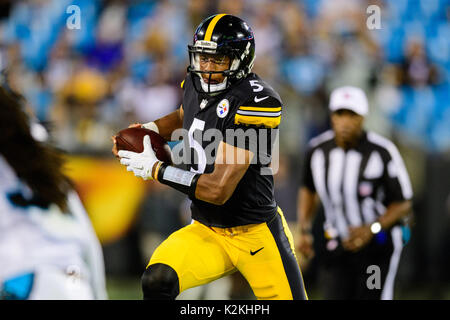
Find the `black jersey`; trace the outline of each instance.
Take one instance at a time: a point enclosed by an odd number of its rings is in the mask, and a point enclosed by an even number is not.
[[[277,205],[274,198],[274,184],[270,166],[272,158],[272,148],[277,135],[278,128],[281,118],[282,101],[279,95],[266,83],[255,74],[250,73],[246,78],[235,84],[226,91],[213,96],[197,92],[194,87],[193,81],[199,81],[198,77],[188,74],[182,85],[184,92],[182,105],[184,112],[183,129],[189,131],[189,147],[196,160],[184,165],[184,169],[201,173],[211,173],[214,169],[215,149],[211,147],[212,142],[217,147],[221,140],[233,146],[253,151],[255,155],[255,161],[251,164],[234,191],[230,199],[224,205],[216,205],[192,198],[192,218],[208,226],[223,227],[230,227],[264,222],[269,220],[277,213]],[[211,157],[205,157],[206,150],[212,150]],[[209,137],[211,132],[218,141]]]

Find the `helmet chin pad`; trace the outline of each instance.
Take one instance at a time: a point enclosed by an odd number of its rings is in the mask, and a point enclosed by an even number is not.
[[[228,80],[226,76],[223,81],[221,83],[215,84],[209,84],[204,81],[203,77],[200,76],[200,83],[202,88],[204,92],[209,93],[213,93],[218,91],[222,91],[226,89]]]

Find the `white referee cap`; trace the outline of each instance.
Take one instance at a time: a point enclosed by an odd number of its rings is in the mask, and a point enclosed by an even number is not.
[[[329,107],[332,112],[341,109],[345,109],[350,110],[364,117],[368,112],[368,101],[366,95],[362,89],[355,87],[349,86],[340,87],[333,90],[331,94],[330,99]]]

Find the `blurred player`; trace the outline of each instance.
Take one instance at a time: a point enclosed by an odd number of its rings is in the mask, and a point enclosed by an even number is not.
[[[255,45],[253,32],[246,22],[237,17],[226,14],[217,14],[204,20],[195,31],[193,45],[189,45],[190,66],[182,86],[184,93],[182,105],[176,112],[142,126],[158,132],[169,141],[175,129],[183,128],[189,133],[185,140],[197,160],[178,168],[157,160],[151,146],[150,139],[144,138],[144,151],[140,154],[127,151],[118,151],[122,163],[137,176],[147,179],[153,179],[170,186],[188,195],[192,201],[191,207],[193,223],[172,234],[155,251],[142,277],[143,299],[174,299],[183,290],[208,283],[229,274],[238,271],[245,277],[258,299],[307,299],[302,277],[294,252],[292,237],[281,210],[274,201],[273,178],[270,167],[274,136],[281,120],[282,103],[278,94],[266,83],[251,71],[255,56]],[[212,141],[195,139],[200,133],[220,132],[214,159],[209,163],[206,153]],[[240,139],[257,132],[256,143]],[[268,142],[261,141],[260,134],[266,137]],[[231,160],[240,159],[244,161],[228,161],[231,154]]]
[[[31,130],[29,119],[22,109],[17,97],[0,86],[0,251],[0,299],[28,299],[33,300],[52,299],[106,299],[103,257],[101,247],[81,202],[62,171],[63,162],[60,154],[42,142],[37,140],[32,132],[43,132],[38,129]]]

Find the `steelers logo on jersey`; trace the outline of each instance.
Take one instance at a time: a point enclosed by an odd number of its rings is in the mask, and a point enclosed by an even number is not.
[[[222,99],[217,106],[216,113],[217,111],[217,116],[220,118],[224,118],[228,113],[230,108],[229,101],[226,99]]]

